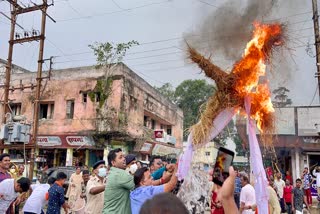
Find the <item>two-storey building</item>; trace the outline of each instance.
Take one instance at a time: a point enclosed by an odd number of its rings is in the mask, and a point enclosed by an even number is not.
[[[121,147],[127,153],[135,152],[142,159],[147,159],[149,155],[159,153],[152,150],[176,152],[175,148],[182,146],[183,124],[183,111],[167,99],[124,64],[120,63],[112,71],[107,72],[103,69],[97,69],[93,66],[73,68],[52,71],[50,77],[42,80],[41,94],[39,110],[39,123],[36,156],[39,163],[51,166],[90,165],[96,161],[107,157],[109,149]],[[31,72],[14,73],[11,78],[11,86],[21,86],[16,90],[11,90],[9,96],[10,106],[14,115],[24,115],[31,124],[33,117],[33,105],[35,97],[35,87],[20,89],[27,85],[36,85],[36,72]],[[21,158],[24,154],[22,144],[1,144],[0,148],[17,158]],[[153,130],[162,130],[166,135],[166,140],[158,142]],[[30,157],[30,142],[26,147],[26,157]],[[49,72],[44,72],[43,76],[48,76]],[[0,112],[3,112],[3,106],[0,106]],[[4,89],[0,88],[0,95]]]

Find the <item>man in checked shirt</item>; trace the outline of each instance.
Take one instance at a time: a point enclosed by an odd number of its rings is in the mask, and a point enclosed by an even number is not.
[[[235,201],[238,208],[239,208],[240,204],[240,197],[241,187],[242,189],[240,179],[239,172],[237,168],[234,168],[234,169],[236,173],[235,183],[234,196]]]

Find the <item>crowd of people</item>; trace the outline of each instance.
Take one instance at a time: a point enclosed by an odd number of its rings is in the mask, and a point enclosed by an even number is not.
[[[295,185],[294,187],[292,177],[288,171],[286,172],[285,181],[281,178],[283,177],[282,173],[278,172],[273,175],[267,172],[269,184],[267,188],[268,196],[269,214],[276,214],[284,213],[291,214],[293,213],[298,214],[302,214],[304,208],[309,210],[312,205],[311,189],[311,185],[316,179],[316,183],[319,203],[320,203],[320,166],[314,165],[311,169],[311,174],[309,173],[309,169],[305,166],[300,178],[295,179]],[[251,214],[258,213],[255,196],[255,190],[249,180],[248,174],[235,170],[234,193],[234,199],[236,204],[239,209],[240,213]],[[225,213],[225,209],[222,206],[222,204],[217,197],[216,189],[214,188],[212,196],[212,201],[211,206],[212,210],[211,214],[221,214]]]
[[[109,151],[107,165],[103,159],[95,163],[92,167],[92,172],[87,168],[76,167],[76,170],[69,179],[66,195],[64,185],[67,180],[67,175],[63,172],[58,172],[55,178],[43,179],[37,184],[32,184],[28,178],[22,177],[23,171],[19,166],[14,178],[10,173],[10,154],[0,154],[0,213],[16,213],[21,207],[24,214],[59,214],[63,209],[65,213],[106,214],[119,213],[123,214],[168,213],[188,213],[187,208],[175,195],[180,186],[177,177],[177,164],[166,163],[158,156],[152,157],[148,166],[142,166],[133,154],[125,155],[120,148]],[[310,193],[310,185],[316,177],[319,192],[320,167],[318,165],[313,172],[314,177],[309,173],[308,168],[305,168],[300,178],[296,179],[294,188],[291,175],[286,176],[286,182],[282,178],[282,173],[276,173],[274,177],[269,175],[269,185],[267,189],[269,194],[269,214],[285,213],[302,213],[305,204],[306,210],[311,206],[312,200]],[[232,214],[236,213],[249,214],[258,213],[255,195],[255,190],[250,182],[249,174],[244,173],[230,167],[229,176],[221,186],[214,185],[212,193],[211,214]]]

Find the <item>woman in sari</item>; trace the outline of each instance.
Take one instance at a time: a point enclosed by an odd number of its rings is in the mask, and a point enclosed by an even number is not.
[[[72,207],[77,199],[80,198],[82,191],[82,186],[83,180],[82,176],[81,169],[82,168],[78,167],[76,168],[76,172],[72,174],[69,180],[69,184],[68,189],[66,196],[68,199],[68,204]]]

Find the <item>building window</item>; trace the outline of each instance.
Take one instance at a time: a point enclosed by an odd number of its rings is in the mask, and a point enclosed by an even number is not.
[[[146,116],[144,116],[144,127],[149,127],[147,126],[148,124],[148,117]]]
[[[39,118],[40,119],[51,119],[53,118],[54,110],[54,103],[40,103]]]
[[[160,124],[160,129],[164,129],[164,125],[162,124]]]
[[[83,103],[87,103],[87,98],[88,94],[87,93],[83,93],[82,95],[82,99]]]
[[[205,152],[205,156],[210,156],[210,152]]]
[[[172,129],[171,125],[168,125],[167,128],[167,133],[168,135],[172,135]]]
[[[21,113],[21,103],[14,103],[10,104],[11,112],[12,110],[12,115],[20,115]]]
[[[152,119],[151,121],[152,125],[152,129],[155,129],[156,123],[156,121]]]
[[[101,93],[99,92],[97,92],[95,96],[96,98],[96,102],[100,102],[101,98]]]
[[[74,100],[67,100],[66,113],[66,118],[69,119],[73,119],[74,113]]]

